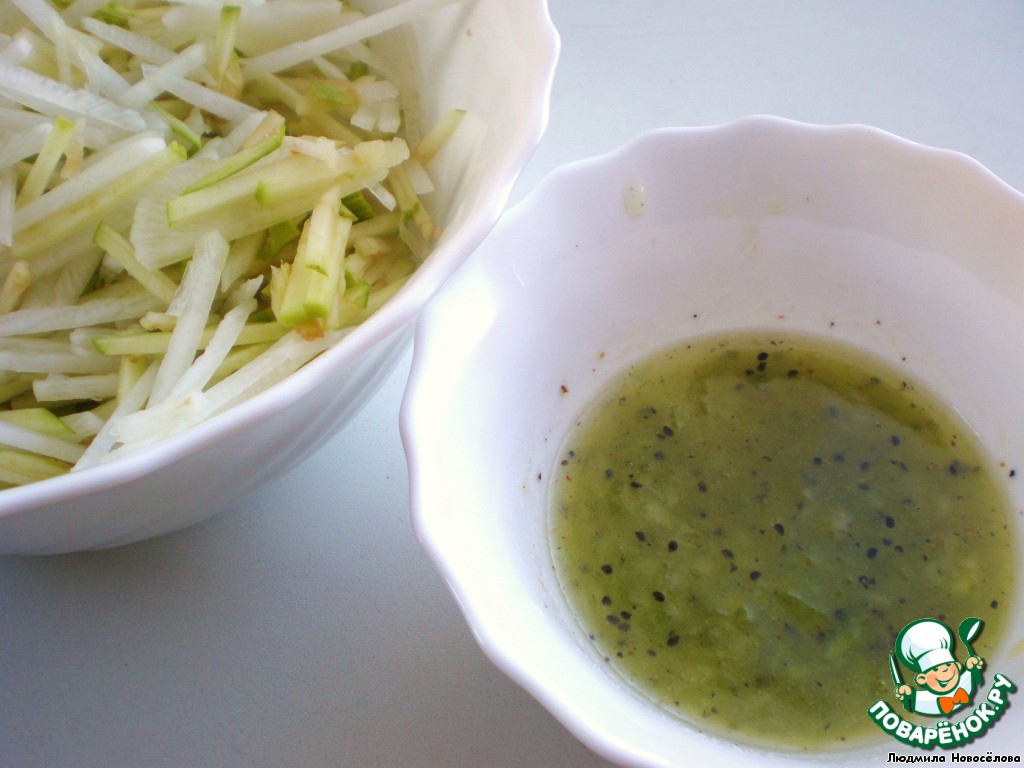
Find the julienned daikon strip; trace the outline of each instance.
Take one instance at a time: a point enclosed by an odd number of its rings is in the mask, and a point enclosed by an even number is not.
[[[207,47],[201,43],[195,43],[165,63],[145,69],[143,77],[118,98],[119,103],[132,108],[138,109],[148,104],[166,89],[163,84],[167,78],[185,76],[206,63],[208,56]]]
[[[347,4],[331,0],[289,0],[289,2],[269,2],[261,5],[244,8],[241,16],[235,47],[251,57],[289,43],[307,39],[360,18],[361,14],[351,9]],[[179,6],[169,10],[162,18],[166,27],[173,32],[203,27],[208,28],[217,22],[217,7]]]
[[[179,295],[185,298],[166,352],[159,368],[150,398],[150,405],[156,405],[170,395],[175,383],[188,370],[198,349],[202,332],[206,325],[229,249],[228,243],[215,231],[200,238],[179,289]]]
[[[72,433],[80,439],[90,438],[98,434],[107,420],[92,411],[79,411],[60,416],[60,421],[67,426]]]
[[[110,372],[117,369],[117,359],[99,354],[84,355],[71,351],[52,352],[48,351],[21,351],[0,349],[0,370],[22,373],[43,373],[88,374]]]
[[[115,444],[114,430],[120,420],[142,408],[149,396],[158,371],[159,363],[154,361],[139,378],[119,400],[113,412],[74,466],[72,471],[85,469],[99,464]]]
[[[149,37],[117,25],[108,24],[98,19],[90,17],[86,17],[81,20],[82,27],[97,38],[120,48],[138,57],[143,61],[154,64],[161,65],[169,62],[178,54]]]
[[[82,89],[74,89],[60,82],[45,77],[25,68],[0,61],[0,95],[46,115],[56,116],[79,117],[129,133],[146,130],[146,122],[139,112],[119,105],[103,97]]]
[[[204,392],[192,392],[118,419],[111,431],[116,439],[124,444],[121,452],[146,446],[180,433],[235,404],[269,388],[283,379],[347,334],[347,329],[312,340],[307,340],[294,331],[290,332],[259,357]]]
[[[212,413],[218,413],[277,383],[348,334],[352,329],[345,328],[314,339],[306,339],[293,330],[278,341],[263,355],[214,386],[207,393]]]
[[[50,374],[46,378],[34,381],[32,387],[35,398],[40,402],[64,402],[81,400],[103,401],[116,396],[119,378],[117,372],[107,374],[90,374],[71,376],[63,374]]]
[[[422,133],[417,99],[391,78],[409,70],[404,62],[383,60],[363,41],[404,21],[457,0],[410,0],[368,17],[333,0],[262,0],[226,5],[201,0],[152,5],[141,0],[76,0],[59,14],[49,0],[2,0],[20,9],[0,56],[0,127],[5,134],[0,163],[0,409],[0,420],[65,440],[83,454],[75,468],[92,466],[166,439],[276,384],[335,342],[392,297],[430,249],[432,216],[418,210],[436,185],[422,165],[448,140],[459,121],[449,115],[410,153]],[[33,482],[68,470],[69,462],[15,448],[0,448],[0,482]],[[261,64],[306,53],[280,75],[258,74]],[[324,48],[352,38],[336,52]]]
[[[72,463],[78,460],[84,452],[84,447],[58,437],[49,436],[21,426],[0,421],[0,445],[27,451],[49,457]]]
[[[14,218],[17,190],[17,172],[13,166],[0,168],[0,246],[8,247],[13,243],[14,225]]]
[[[115,102],[131,87],[131,83],[102,59],[93,46],[88,44],[94,42],[90,39],[86,42],[82,40],[80,35],[73,34],[64,35],[62,42],[69,50],[73,62],[82,72],[91,90]]]
[[[293,43],[246,60],[245,70],[250,75],[280,72],[317,56],[325,55],[375,36],[411,21],[417,17],[455,3],[459,0],[407,0],[397,5],[308,40]]]
[[[259,111],[245,103],[220,93],[186,78],[157,69],[149,65],[143,65],[142,70],[144,75],[167,91],[189,102],[218,117],[231,122],[238,122]]]
[[[214,334],[205,350],[174,384],[169,397],[180,396],[193,391],[200,391],[206,386],[237,342],[237,338],[250,314],[256,309],[257,303],[254,298],[248,298],[227,312],[223,319],[218,325]]]
[[[44,0],[10,0],[11,4],[18,8],[44,35],[50,35],[55,27],[64,25],[63,20],[55,9]]]
[[[0,337],[27,334],[35,334],[110,323],[136,318],[159,306],[159,301],[147,294],[119,298],[99,299],[76,305],[16,310],[0,317]]]

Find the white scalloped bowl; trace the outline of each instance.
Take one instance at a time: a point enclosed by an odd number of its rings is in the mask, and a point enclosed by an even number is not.
[[[285,472],[335,434],[375,392],[409,345],[418,312],[494,226],[505,206],[513,184],[536,147],[547,124],[551,83],[560,45],[544,0],[478,0],[442,8],[412,23],[413,47],[403,33],[375,39],[376,50],[408,64],[406,77],[414,77],[420,92],[424,122],[429,124],[450,108],[463,108],[481,136],[470,171],[461,177],[463,164],[450,153],[436,170],[439,190],[455,190],[449,198],[433,200],[444,233],[435,250],[399,293],[369,320],[328,351],[273,388],[190,431],[143,452],[98,467],[26,486],[0,491],[0,554],[44,554],[115,546],[187,527],[223,510],[266,481]],[[396,4],[391,0],[370,0],[359,5],[369,12]]]
[[[971,159],[954,152],[923,147],[869,127],[808,125],[759,116],[720,127],[660,130],[644,134],[616,152],[560,168],[510,212],[421,316],[400,423],[410,468],[412,508],[417,535],[450,586],[485,653],[587,745],[607,759],[626,766],[877,765],[891,752],[914,752],[880,731],[878,742],[862,749],[821,754],[756,749],[713,736],[666,712],[607,669],[582,634],[557,582],[549,549],[546,481],[564,437],[583,408],[613,375],[654,350],[692,335],[752,326],[826,334],[875,353],[929,384],[973,425],[993,458],[1024,468],[1024,198]],[[1024,682],[1024,629],[1019,600],[1013,601],[1009,631],[999,651],[986,658],[987,668]],[[1011,754],[1020,749],[1020,713],[1014,709],[965,751]],[[1013,510],[1024,509],[1024,485],[1003,473]],[[878,675],[888,680],[887,658],[878,658]],[[1018,553],[1023,519],[1015,514]]]

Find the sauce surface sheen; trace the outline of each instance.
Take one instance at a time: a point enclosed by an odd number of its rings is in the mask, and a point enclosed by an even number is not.
[[[746,333],[701,338],[648,359],[619,377],[590,405],[563,446],[551,487],[551,544],[556,570],[570,605],[596,649],[619,674],[669,709],[711,732],[767,746],[809,748],[849,745],[879,732],[865,710],[881,697],[896,705],[886,659],[901,628],[914,619],[933,617],[953,627],[966,616],[984,617],[985,627],[974,650],[983,657],[997,647],[1011,604],[1013,547],[1007,502],[991,464],[965,423],[929,392],[880,360],[833,341],[809,335]]]

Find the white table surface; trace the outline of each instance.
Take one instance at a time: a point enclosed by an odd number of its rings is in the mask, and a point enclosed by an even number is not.
[[[414,540],[410,525],[406,469],[397,423],[410,354],[355,421],[298,468],[207,523],[177,534],[112,551],[48,558],[0,558],[0,767],[42,766],[379,767],[567,768],[608,765],[578,744],[526,694],[493,668],[478,649],[455,603]],[[869,123],[913,140],[970,154],[1015,188],[1024,190],[1024,3],[1019,1],[827,0],[551,0],[551,14],[563,40],[547,134],[513,192],[517,202],[557,165],[613,149],[643,130],[660,126],[717,124],[758,112],[818,123]],[[1006,715],[1024,726],[1024,711]]]

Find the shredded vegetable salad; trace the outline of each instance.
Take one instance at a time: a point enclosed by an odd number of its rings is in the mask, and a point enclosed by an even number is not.
[[[26,484],[105,462],[183,431],[284,379],[363,321],[396,292],[431,250],[439,231],[425,199],[434,188],[428,165],[461,124],[465,112],[455,109],[424,130],[415,97],[373,47],[373,37],[458,0],[410,0],[369,15],[339,0],[147,0],[0,0],[0,488]]]

